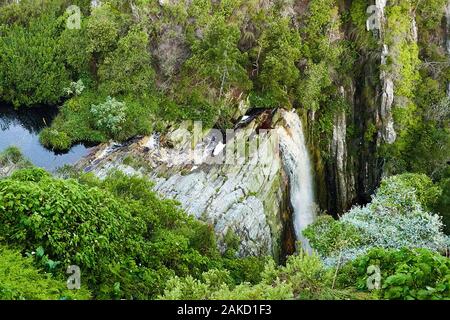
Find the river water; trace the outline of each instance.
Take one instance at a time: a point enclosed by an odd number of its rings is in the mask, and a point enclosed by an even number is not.
[[[43,147],[39,141],[39,132],[44,128],[49,125],[58,112],[55,108],[45,107],[23,108],[19,110],[14,110],[11,106],[0,105],[0,152],[11,146],[17,146],[21,151],[23,155],[35,165],[53,173],[59,167],[69,164],[73,164],[84,156],[88,154],[89,150],[86,146],[80,144],[73,147],[66,153],[56,153]]]

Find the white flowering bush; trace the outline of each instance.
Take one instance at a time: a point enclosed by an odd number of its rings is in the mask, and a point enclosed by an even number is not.
[[[73,95],[77,96],[81,94],[84,91],[85,87],[85,86],[82,80],[81,79],[76,82],[71,82],[69,86],[70,87],[64,88],[64,91],[66,95],[67,96],[73,96]]]
[[[370,249],[375,247],[389,249],[414,248],[424,248],[436,251],[443,251],[449,248],[449,237],[443,233],[443,224],[440,216],[427,211],[424,207],[430,205],[439,194],[439,189],[434,187],[431,181],[426,176],[406,174],[388,178],[384,180],[370,203],[365,206],[353,208],[342,216],[339,221],[332,222],[355,227],[359,234],[359,240],[357,244],[334,249],[326,255],[322,254],[326,265],[331,266],[336,265],[339,261],[343,263],[364,254]],[[315,232],[313,239],[322,244],[326,242],[319,239],[329,239],[328,229],[322,227],[316,229],[313,225],[305,234]]]
[[[335,252],[329,256],[322,256],[322,259],[325,266],[329,268],[334,267],[338,265],[343,265],[347,262],[352,261],[361,256],[365,255],[372,247],[368,246],[359,246],[361,247],[346,248],[339,252]]]
[[[122,126],[126,120],[126,107],[125,103],[118,101],[114,98],[108,96],[105,102],[101,104],[91,106],[91,112],[94,117],[96,121],[96,125],[99,129],[111,134],[114,135],[118,133],[122,130]]]
[[[419,208],[411,211],[399,212],[389,208],[381,206],[375,207],[369,205],[362,208],[354,208],[342,217],[342,221],[346,222],[357,227],[360,231],[363,239],[363,243],[369,244],[375,247],[391,248],[414,247],[426,248],[437,251],[445,249],[447,238],[442,232],[443,226],[441,219],[438,215],[427,212]]]
[[[438,199],[442,192],[442,191],[438,186],[434,185],[431,179],[427,176],[423,174],[419,174],[405,173],[406,174],[397,175],[385,178],[381,183],[372,202],[372,204],[380,203],[385,207],[392,207],[406,212],[408,210],[413,210],[418,207],[426,209],[431,209]]]

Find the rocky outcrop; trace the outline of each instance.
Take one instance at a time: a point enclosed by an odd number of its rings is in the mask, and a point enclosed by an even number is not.
[[[394,121],[393,110],[408,105],[408,97],[399,96],[396,91],[396,87],[401,85],[403,58],[399,57],[402,49],[400,42],[412,47],[418,40],[418,32],[413,9],[407,18],[402,17],[402,30],[397,30],[398,22],[394,21],[390,25],[387,7],[394,4],[385,0],[377,0],[367,4],[367,21],[365,30],[355,30],[355,25],[342,26],[343,33],[342,38],[356,41],[354,32],[364,32],[368,34],[356,36],[365,37],[369,36],[374,38],[374,46],[361,46],[358,74],[350,75],[351,79],[338,80],[340,84],[340,93],[349,106],[346,110],[338,110],[334,116],[333,128],[327,151],[322,150],[318,152],[328,154],[325,159],[320,159],[323,163],[324,170],[317,170],[318,175],[324,175],[315,179],[325,182],[326,191],[320,190],[321,208],[336,216],[343,213],[356,203],[363,204],[367,202],[377,187],[385,170],[384,160],[380,157],[379,150],[383,144],[392,144],[396,142],[399,130],[403,129]],[[351,1],[346,1],[341,10],[345,12],[350,9]],[[309,122],[314,123],[315,119],[309,118]],[[322,164],[318,163],[316,167],[321,168]],[[352,136],[348,135],[350,129]]]
[[[332,192],[329,197],[329,204],[339,213],[343,212],[348,209],[348,207],[352,205],[356,194],[352,159],[349,154],[347,136],[347,115],[345,110],[339,112],[335,115],[332,138],[330,145],[330,152],[333,160],[332,164],[329,164],[329,173],[328,177],[329,185],[332,185]]]
[[[282,110],[274,111],[270,110],[244,117],[234,130],[228,130],[225,138],[219,130],[212,130],[205,134],[196,124],[188,123],[178,128],[173,128],[169,134],[137,138],[123,145],[105,144],[95,148],[91,155],[77,164],[78,169],[93,173],[102,178],[112,169],[118,169],[128,174],[145,175],[155,182],[153,189],[163,197],[177,200],[185,211],[199,219],[211,224],[218,236],[220,249],[225,250],[227,233],[232,232],[240,238],[239,254],[243,256],[270,254],[281,260],[285,254],[292,253],[295,249],[295,237],[292,221],[293,210],[290,199],[290,174],[286,173],[278,143],[279,129],[286,133],[293,121],[299,123],[300,119],[295,113]],[[293,140],[290,145],[295,145],[297,138],[293,130],[282,139]],[[299,169],[290,167],[292,171]]]
[[[389,53],[389,48],[384,39],[386,23],[385,10],[387,4],[387,0],[376,0],[376,11],[378,15],[379,22],[378,27],[378,33],[382,44],[381,53],[380,75],[381,91],[381,101],[379,111],[377,115],[377,122],[381,123],[379,131],[379,141],[381,141],[390,144],[394,143],[397,135],[394,128],[394,122],[392,114],[392,108],[394,101],[394,82],[390,73],[385,70]],[[417,40],[417,32],[415,32],[415,37]]]
[[[9,176],[15,171],[21,168],[21,167],[13,163],[3,163],[1,164],[0,165],[0,178],[4,178]]]
[[[394,143],[397,135],[394,128],[394,122],[392,114],[392,108],[394,101],[394,83],[390,74],[382,70],[380,73],[380,79],[382,86],[382,91],[380,108],[378,114],[379,122],[381,122],[381,127],[379,131],[379,141],[383,141],[389,144]],[[385,67],[387,62],[387,58],[389,54],[388,46],[384,43],[381,56],[381,68]]]
[[[444,42],[445,47],[447,54],[449,57],[450,60],[450,0],[448,0],[445,10],[445,15],[446,25],[445,36],[446,38]],[[447,85],[447,96],[450,97],[450,80]]]

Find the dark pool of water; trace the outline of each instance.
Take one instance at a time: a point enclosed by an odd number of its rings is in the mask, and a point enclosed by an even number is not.
[[[0,104],[0,152],[11,146],[16,146],[22,151],[23,155],[31,161],[35,165],[52,172],[56,170],[57,168],[67,164],[73,164],[89,153],[89,148],[80,144],[73,147],[66,153],[56,153],[43,147],[39,141],[39,132],[44,128],[49,125],[57,113],[57,109],[48,107],[23,108],[15,111],[12,107]]]

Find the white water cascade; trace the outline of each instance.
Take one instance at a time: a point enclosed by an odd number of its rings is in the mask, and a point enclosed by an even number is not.
[[[302,232],[309,224],[313,223],[316,217],[316,212],[314,199],[313,182],[313,175],[311,163],[305,139],[301,121],[298,115],[294,112],[283,111],[282,115],[287,125],[279,128],[278,132],[281,152],[285,170],[289,177],[290,183],[290,199],[294,214],[293,221],[297,240],[301,242],[302,246],[308,253],[312,251],[306,238],[302,236]]]

